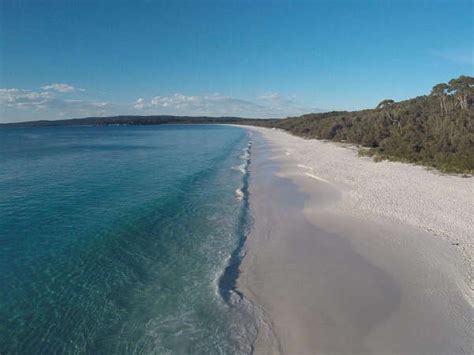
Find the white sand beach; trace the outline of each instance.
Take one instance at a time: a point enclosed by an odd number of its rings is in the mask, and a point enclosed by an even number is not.
[[[249,127],[253,135],[252,162],[250,166],[250,206],[253,219],[252,231],[248,237],[238,285],[245,295],[262,308],[269,325],[261,327],[255,353],[317,354],[468,354],[473,352],[473,294],[472,277],[474,210],[474,179],[445,175],[414,165],[390,162],[375,163],[369,158],[358,158],[356,149],[328,142],[301,139],[278,130]]]

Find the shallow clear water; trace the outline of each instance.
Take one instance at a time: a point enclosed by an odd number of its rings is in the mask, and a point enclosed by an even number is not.
[[[11,129],[0,129],[0,267],[1,277],[0,312],[0,353],[202,353],[227,353],[250,352],[256,325],[250,311],[232,289],[236,274],[236,267],[247,224],[245,171],[249,138],[245,130],[236,127],[172,125],[147,127],[74,127]]]

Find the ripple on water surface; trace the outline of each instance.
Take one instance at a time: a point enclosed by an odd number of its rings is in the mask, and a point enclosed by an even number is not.
[[[67,352],[172,353],[249,353],[256,335],[256,323],[251,306],[234,291],[235,279],[248,220],[246,207],[247,169],[250,159],[249,137],[243,129],[220,126],[162,126],[158,127],[79,127],[0,130],[0,264],[3,284],[1,304],[0,352],[39,353]]]

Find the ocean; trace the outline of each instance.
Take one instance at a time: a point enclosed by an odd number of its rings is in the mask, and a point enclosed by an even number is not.
[[[250,353],[256,336],[257,320],[253,308],[234,287],[245,239],[250,223],[247,194],[251,138],[246,130],[236,127],[213,125],[163,125],[159,126],[139,126],[16,128],[0,129],[0,353],[71,354],[79,353],[118,354],[184,353],[189,354]]]

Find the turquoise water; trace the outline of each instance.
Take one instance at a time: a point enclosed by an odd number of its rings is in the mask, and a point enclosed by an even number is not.
[[[1,276],[0,311],[0,353],[203,353],[249,353],[255,337],[256,325],[250,307],[233,289],[242,245],[248,225],[246,192],[250,145],[248,133],[239,127],[172,125],[144,127],[73,127],[10,129],[0,130],[0,266]]]

